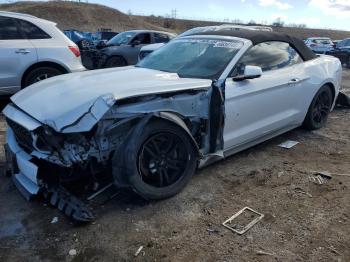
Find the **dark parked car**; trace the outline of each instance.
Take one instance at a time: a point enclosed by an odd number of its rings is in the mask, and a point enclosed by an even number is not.
[[[176,36],[170,33],[166,32],[147,30],[134,30],[132,31],[128,31],[121,33],[109,40],[106,44],[106,48],[101,50],[101,56],[100,67],[102,68],[117,67],[131,65],[135,65],[138,61],[138,57],[140,49],[144,46],[155,43],[166,43]]]
[[[346,39],[345,39],[337,43],[336,47],[332,50],[326,53],[328,54],[336,57],[339,58],[342,64],[348,66],[346,67],[350,68],[350,38]]]
[[[111,39],[117,35],[118,35],[118,32],[106,31],[100,31],[93,34],[93,40],[95,44],[95,46],[99,49],[106,47],[106,43]]]
[[[64,34],[76,44],[77,44],[80,50],[83,50],[91,47],[95,45],[94,44],[91,38],[91,33],[86,32],[82,32],[74,29],[69,29],[71,30],[66,30],[65,29]]]

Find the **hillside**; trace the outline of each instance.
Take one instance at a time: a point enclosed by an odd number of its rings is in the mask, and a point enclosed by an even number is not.
[[[125,14],[115,9],[107,7],[102,5],[60,1],[52,1],[48,2],[20,2],[8,4],[0,4],[0,10],[25,13],[31,14],[42,18],[57,22],[60,29],[76,29],[84,31],[96,31],[100,28],[110,28],[115,31],[122,31],[134,29],[150,29],[163,30],[177,32],[182,32],[190,28],[201,26],[222,24],[219,22],[214,22],[174,19],[169,19],[161,17],[149,16],[135,16]],[[321,36],[330,37],[333,39],[341,39],[350,37],[350,31],[344,31],[317,29],[279,27],[274,29],[275,31],[288,33],[295,36],[303,39],[312,36]]]
[[[133,16],[129,16],[117,10],[103,5],[72,2],[58,1],[52,1],[48,2],[20,2],[8,4],[0,4],[0,11],[7,11],[31,14],[38,17],[56,22],[61,30],[68,29],[77,29],[83,31],[96,31],[100,28],[110,28],[113,30],[118,32],[132,29],[141,29],[143,28],[147,29],[164,30],[164,28],[148,23],[145,19]]]
[[[329,37],[334,40],[339,39],[350,38],[350,31],[331,30],[321,29],[298,28],[286,27],[272,27],[274,31],[279,32],[287,33],[300,38],[303,39],[314,36],[318,36]],[[188,20],[182,20],[178,19],[176,20],[168,19],[161,17],[149,16],[147,17],[138,17],[143,19],[149,23],[156,24],[161,26],[170,25],[170,28],[178,32],[182,32],[190,28],[201,26],[208,26],[212,25],[223,24],[221,23],[204,21]]]

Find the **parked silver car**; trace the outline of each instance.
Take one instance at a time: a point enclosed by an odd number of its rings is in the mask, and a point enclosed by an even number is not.
[[[7,163],[6,170],[13,175],[15,184],[27,198],[43,192],[50,198],[50,202],[68,215],[78,220],[86,221],[91,219],[89,212],[75,197],[74,184],[80,192],[103,190],[108,183],[113,183],[119,188],[130,188],[146,199],[163,199],[177,194],[188,183],[198,166],[204,166],[302,125],[311,130],[323,127],[338,95],[341,84],[342,69],[339,59],[328,56],[317,57],[300,39],[277,33],[242,30],[238,31],[213,31],[185,37],[179,37],[150,55],[135,66],[92,71],[65,76],[61,76],[38,83],[18,93],[11,98],[12,102],[3,111],[8,125],[6,153]]]
[[[80,53],[79,48],[60,31],[53,22],[41,19],[30,15],[0,11],[0,95],[12,94],[27,86],[44,79],[61,74],[73,72],[77,72],[85,70],[81,62]]]

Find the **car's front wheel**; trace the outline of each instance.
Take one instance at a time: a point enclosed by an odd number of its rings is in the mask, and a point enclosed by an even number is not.
[[[105,66],[107,68],[122,67],[127,65],[127,63],[123,57],[115,56],[116,57],[112,57],[107,60]]]
[[[330,110],[331,110],[333,99],[333,95],[330,87],[326,85],[322,87],[319,90],[316,94],[308,110],[308,112],[305,119],[303,123],[303,127],[310,130],[314,130],[322,128],[326,124]]]
[[[183,189],[194,173],[197,165],[197,153],[188,134],[180,127],[168,121],[157,120],[152,122],[145,127],[141,136],[137,138],[131,138],[136,140],[135,146],[131,157],[127,157],[127,159],[133,159],[134,163],[127,163],[132,169],[129,179],[131,186],[138,194],[147,199],[162,199],[170,197],[178,193]]]

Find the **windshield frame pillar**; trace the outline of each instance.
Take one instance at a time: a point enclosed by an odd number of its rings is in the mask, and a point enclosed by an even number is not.
[[[242,47],[238,52],[232,59],[220,76],[218,79],[218,83],[219,85],[224,82],[225,82],[229,75],[230,74],[237,63],[246,52],[249,49],[253,46],[253,44],[250,40],[238,38],[240,40],[243,42],[243,46]]]

